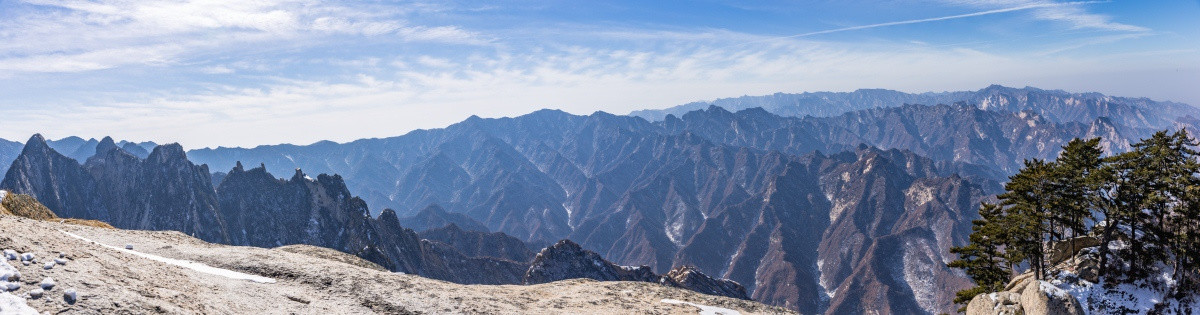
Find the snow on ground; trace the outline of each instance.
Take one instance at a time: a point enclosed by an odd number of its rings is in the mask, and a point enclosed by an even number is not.
[[[1068,272],[1064,272],[1048,283],[1044,281],[1040,284],[1043,292],[1058,294],[1070,294],[1078,300],[1085,311],[1089,314],[1134,313],[1145,313],[1155,308],[1155,305],[1167,298],[1168,293],[1163,288],[1161,281],[1165,279],[1170,279],[1170,271],[1166,271],[1154,282],[1141,280],[1134,283],[1122,283],[1106,289],[1103,283],[1094,283],[1084,280],[1076,280],[1076,276]],[[1184,305],[1181,309],[1190,309],[1192,314],[1200,314],[1200,300],[1193,300],[1190,305]],[[1180,308],[1177,300],[1173,300],[1168,310],[1174,310]]]
[[[701,315],[716,315],[720,314],[725,315],[740,315],[740,312],[733,310],[725,308],[711,306],[692,303],[678,300],[670,299],[662,299],[661,301],[662,303],[683,305],[690,305],[699,308]]]
[[[5,190],[0,190],[0,201],[4,201],[3,200],[6,196],[9,193]]]
[[[9,293],[7,292],[0,292],[0,314],[7,315],[36,315],[39,313],[27,304],[25,299]]]
[[[168,258],[164,257],[121,248],[100,243],[69,232],[58,230],[69,236],[118,251],[128,253],[137,256],[189,269],[199,272],[240,280],[246,280],[261,283],[276,283],[275,279],[254,275],[247,274],[226,269],[212,267],[205,264],[191,261]]]

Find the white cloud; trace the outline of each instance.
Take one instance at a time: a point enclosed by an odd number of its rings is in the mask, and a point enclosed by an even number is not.
[[[798,40],[785,40],[739,46],[682,47],[664,51],[578,47],[544,48],[535,54],[481,55],[455,60],[427,56],[401,57],[389,61],[368,59],[344,61],[341,65],[364,74],[307,80],[273,78],[265,85],[253,88],[237,85],[218,85],[200,92],[131,96],[121,101],[100,102],[66,111],[44,110],[14,110],[5,123],[7,131],[22,133],[0,136],[22,138],[32,131],[55,137],[70,135],[97,136],[98,129],[122,138],[181,142],[189,148],[290,142],[308,143],[324,139],[347,141],[360,138],[394,136],[413,129],[443,127],[473,114],[488,117],[520,115],[536,108],[557,108],[584,115],[598,109],[621,114],[636,109],[670,106],[696,100],[745,95],[825,90],[842,91],[874,87],[913,91],[977,89],[992,83],[1067,88],[1059,78],[1118,72],[1130,66],[1104,59],[1065,59],[1052,56],[1007,56],[959,47],[864,45]],[[44,126],[59,126],[48,132]]]
[[[29,0],[6,9],[12,18],[0,21],[0,72],[73,72],[106,69],[130,65],[156,65],[176,63],[194,56],[277,47],[318,46],[329,36],[395,37],[400,40],[479,45],[489,42],[474,33],[455,26],[435,26],[409,25],[404,18],[405,11],[400,8],[305,0],[250,1],[234,0],[192,0],[188,1],[140,0],[67,1]]]

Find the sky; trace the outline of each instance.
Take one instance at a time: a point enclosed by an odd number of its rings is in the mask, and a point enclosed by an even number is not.
[[[181,143],[187,148],[249,146],[396,136],[415,129],[444,127],[473,115],[484,117],[516,116],[547,107],[585,115],[599,110],[621,115],[637,109],[664,108],[689,102],[747,95],[884,88],[910,92],[977,90],[991,84],[1142,97],[1200,105],[1200,0],[1106,1],[1001,0],[625,1],[507,1],[111,0],[0,0],[0,138],[22,142],[35,132],[54,139],[70,136]]]

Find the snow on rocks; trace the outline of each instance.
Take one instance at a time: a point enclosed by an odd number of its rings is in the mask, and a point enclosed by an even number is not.
[[[61,265],[65,265],[67,262],[67,260],[63,258],[56,258],[54,261],[55,264]]]
[[[12,281],[17,281],[20,276],[20,272],[6,261],[0,260],[0,281],[10,281],[11,277]]]
[[[40,287],[46,290],[51,290],[56,285],[55,281],[51,278],[49,277],[45,277],[39,284]]]
[[[55,267],[56,263],[54,262],[48,262],[43,265],[43,269],[48,270],[52,269]]]
[[[692,303],[683,301],[671,299],[663,299],[659,302],[664,303],[682,305],[688,305],[696,307],[700,309],[700,315],[740,315],[740,312],[733,310],[725,308],[711,306],[699,304]]]
[[[18,258],[18,254],[15,250],[5,249],[3,252],[5,259],[10,260],[17,260]]]
[[[133,250],[134,248],[132,244],[126,244],[124,248],[127,250]]]
[[[0,313],[18,315],[35,315],[39,313],[27,304],[25,299],[6,292],[0,292]]]
[[[64,292],[63,297],[65,302],[69,304],[74,304],[77,300],[78,296],[76,290],[74,289],[65,289]]]
[[[34,289],[32,290],[31,290],[27,293],[31,299],[36,299],[41,298],[44,294],[45,291],[42,289]]]
[[[0,291],[15,291],[19,289],[20,288],[20,284],[16,282],[5,282],[7,283],[3,283],[5,287],[1,290]]]
[[[35,257],[34,254],[30,253],[24,253],[20,255],[20,260],[23,261],[33,261]]]

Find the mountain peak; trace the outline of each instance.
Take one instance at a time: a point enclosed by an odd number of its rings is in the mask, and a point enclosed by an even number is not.
[[[120,148],[116,144],[114,140],[110,136],[106,136],[99,142],[95,149],[95,155],[101,155],[111,150]]]
[[[303,172],[301,168],[296,168],[293,176],[290,181],[297,182],[298,182],[306,179],[307,175]]]
[[[170,143],[155,147],[149,156],[147,160],[168,161],[177,161],[182,160],[186,161],[187,159],[186,153],[181,145],[177,143]]]

